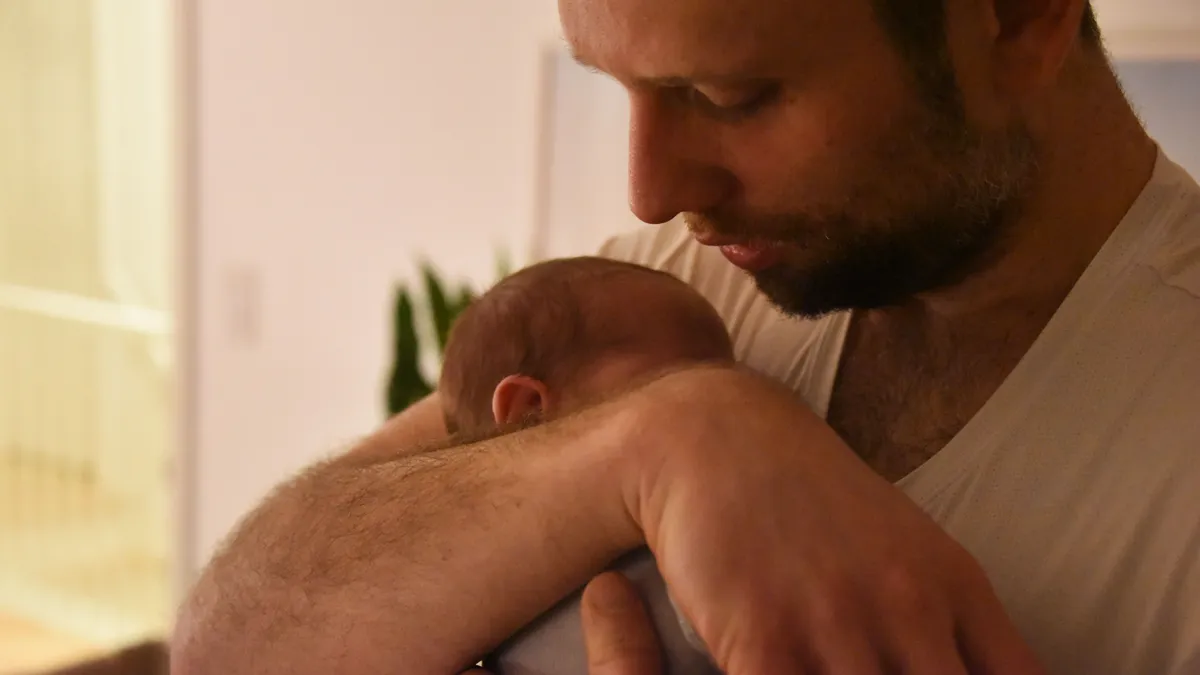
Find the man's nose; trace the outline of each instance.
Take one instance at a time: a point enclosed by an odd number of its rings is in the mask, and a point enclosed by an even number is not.
[[[709,211],[730,197],[735,187],[735,179],[727,170],[705,159],[705,142],[695,137],[699,129],[681,114],[649,98],[641,98],[636,94],[631,96],[630,112],[629,191],[630,207],[635,216],[648,224],[661,224],[671,220],[681,213]]]

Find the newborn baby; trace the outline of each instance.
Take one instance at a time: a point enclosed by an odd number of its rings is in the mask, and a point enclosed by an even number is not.
[[[452,433],[479,434],[505,427],[540,423],[610,397],[669,368],[698,362],[733,362],[732,347],[722,320],[704,298],[672,275],[632,264],[593,257],[556,259],[534,265],[505,278],[465,310],[450,332],[438,387],[447,427]],[[580,609],[581,588],[506,642],[484,664],[497,675],[588,675]],[[660,636],[668,675],[715,673],[699,641],[675,610],[651,555],[644,548],[614,564],[640,591]]]

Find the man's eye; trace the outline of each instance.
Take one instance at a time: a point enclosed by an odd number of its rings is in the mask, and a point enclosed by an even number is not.
[[[714,91],[706,92],[698,88],[687,88],[683,92],[686,102],[701,113],[725,121],[736,121],[747,117],[759,111],[774,100],[779,91],[777,86],[769,86],[749,92],[724,92]]]

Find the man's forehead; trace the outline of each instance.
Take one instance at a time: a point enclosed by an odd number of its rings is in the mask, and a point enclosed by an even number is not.
[[[578,61],[623,79],[691,78],[691,73],[709,73],[715,78],[724,73],[732,76],[753,69],[761,69],[780,59],[782,53],[821,39],[827,32],[837,6],[864,0],[649,0],[560,0],[559,5],[565,35]]]

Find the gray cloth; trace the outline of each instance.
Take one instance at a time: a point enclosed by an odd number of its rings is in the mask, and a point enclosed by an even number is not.
[[[587,662],[582,627],[580,590],[567,598],[532,623],[500,647],[485,664],[497,675],[587,675]],[[704,650],[703,645],[690,626],[676,610],[649,550],[641,550],[619,561],[614,567],[632,582],[645,602],[663,648],[665,675],[720,675]]]

